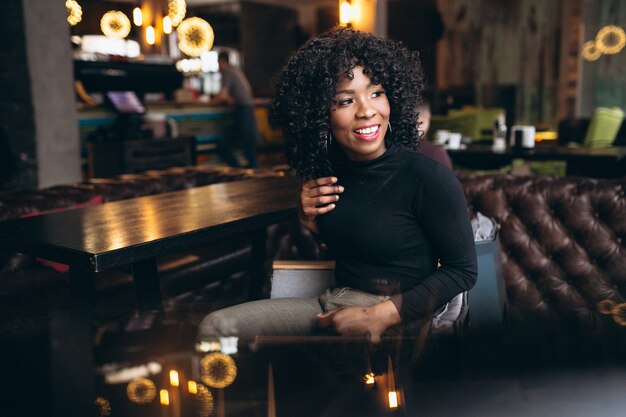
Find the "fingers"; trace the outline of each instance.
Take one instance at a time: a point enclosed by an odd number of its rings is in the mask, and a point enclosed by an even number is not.
[[[334,310],[329,310],[325,312],[321,313],[316,316],[317,318],[317,323],[319,327],[324,328],[331,327],[333,323],[333,316],[340,310],[338,309],[332,309]]]
[[[375,345],[379,345],[381,342],[381,334],[379,333],[368,333],[366,336],[369,340],[371,344]]]
[[[320,177],[322,178],[312,179],[307,181],[303,184],[303,188],[306,188],[311,189],[326,185],[331,185],[336,183],[338,178],[334,177]]]
[[[338,180],[336,177],[324,177],[306,181],[302,186],[303,192],[309,196],[314,196],[337,193],[343,192],[343,187],[336,184]]]
[[[376,345],[381,344],[381,336],[384,330],[372,323],[369,323],[365,317],[359,314],[364,309],[360,307],[341,307],[336,309],[326,311],[317,315],[317,324],[319,328],[326,328],[340,335],[345,336],[363,337],[368,340],[371,344]]]
[[[334,177],[323,177],[306,181],[301,187],[300,204],[304,215],[310,218],[330,212],[335,208],[335,204],[339,199],[339,194],[345,190],[342,186],[336,184],[338,178]]]

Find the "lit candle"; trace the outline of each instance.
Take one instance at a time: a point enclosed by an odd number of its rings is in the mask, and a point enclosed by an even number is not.
[[[390,409],[397,408],[398,406],[397,392],[395,391],[389,391],[388,395],[389,403],[389,407]]]
[[[387,375],[388,379],[388,397],[389,409],[393,409],[398,407],[398,398],[395,385],[395,377],[391,358],[392,357],[388,356],[388,371]]]

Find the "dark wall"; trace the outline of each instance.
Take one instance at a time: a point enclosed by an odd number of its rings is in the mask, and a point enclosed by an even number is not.
[[[188,15],[195,15],[208,21],[214,29],[216,46],[226,46],[234,48],[241,52],[243,60],[243,70],[257,96],[266,96],[271,94],[272,80],[274,75],[284,64],[293,51],[303,43],[308,38],[298,24],[297,12],[290,8],[243,1],[239,4],[224,5],[224,4],[198,6],[188,10]]]
[[[24,17],[22,0],[4,0],[2,11],[0,15],[0,39],[5,39],[0,44],[0,75],[0,130],[4,131],[6,140],[2,151],[11,153],[10,158],[15,161],[19,161],[19,171],[15,176],[6,171],[4,178],[0,178],[0,188],[34,188],[37,184],[36,152],[33,107],[24,28]]]
[[[274,74],[283,66],[287,59],[302,41],[302,33],[297,21],[297,13],[292,9],[245,2],[242,6],[241,15],[241,32],[242,50],[244,57],[244,70],[249,79],[252,88],[260,95],[265,95],[269,94]]]
[[[419,52],[427,83],[432,86],[435,82],[436,64],[436,50],[437,42],[443,37],[444,29],[442,17],[437,8],[435,1],[419,1],[403,0],[388,2],[388,37],[395,40],[402,41],[408,48]]]

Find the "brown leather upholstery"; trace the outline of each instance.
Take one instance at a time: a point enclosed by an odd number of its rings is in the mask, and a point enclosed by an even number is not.
[[[480,212],[497,220],[501,227],[500,238],[509,312],[514,320],[565,320],[597,329],[607,325],[614,326],[607,317],[598,313],[598,302],[606,299],[623,303],[626,295],[626,180],[598,180],[577,178],[518,177],[498,175],[479,176],[471,174],[459,174],[471,212]]]
[[[481,176],[469,173],[458,173],[467,198],[468,209],[473,216],[478,211],[497,220],[500,227],[500,243],[507,297],[507,312],[511,323],[557,325],[602,334],[607,330],[618,331],[622,329],[609,314],[600,314],[598,303],[604,300],[610,300],[617,304],[626,302],[626,180],[597,180],[585,178],[516,177],[497,174]],[[313,235],[292,225],[290,231],[276,229],[273,243],[274,259],[317,259],[321,256]]]

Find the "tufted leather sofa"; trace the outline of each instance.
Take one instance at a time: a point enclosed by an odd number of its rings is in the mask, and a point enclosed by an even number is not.
[[[599,180],[584,178],[519,177],[500,175],[480,176],[462,172],[459,177],[466,195],[469,209],[472,213],[479,212],[496,219],[500,226],[500,241],[509,317],[512,323],[541,323],[582,329],[587,333],[605,334],[609,331],[620,331],[620,313],[607,311],[602,305],[617,305],[626,301],[626,179],[614,180]]]
[[[518,353],[520,358],[537,348],[535,359],[551,349],[574,360],[585,354],[587,358],[606,357],[622,357],[626,339],[626,179],[613,180],[567,177],[556,178],[537,176],[521,177],[501,174],[483,175],[459,172],[458,176],[465,193],[470,214],[481,213],[496,220],[499,226],[500,255],[506,292],[506,350]],[[321,254],[313,237],[304,229],[292,226],[292,230],[277,234],[277,259],[314,259]],[[491,338],[474,342],[499,345]]]

